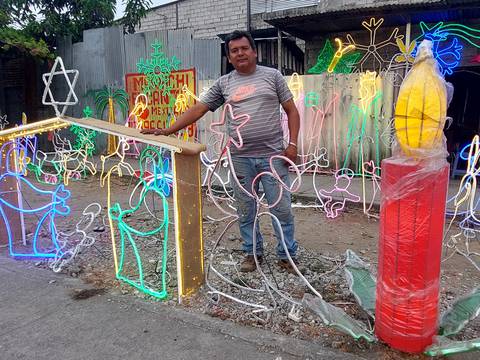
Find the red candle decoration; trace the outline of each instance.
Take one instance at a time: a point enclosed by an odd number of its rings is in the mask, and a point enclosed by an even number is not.
[[[392,347],[405,352],[421,352],[432,343],[438,329],[438,312],[440,267],[449,171],[448,163],[444,159],[419,162],[402,158],[390,158],[382,161],[382,189],[377,288],[376,293],[376,316],[375,331],[377,336]]]

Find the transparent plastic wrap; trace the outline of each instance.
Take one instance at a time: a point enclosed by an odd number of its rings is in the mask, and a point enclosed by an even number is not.
[[[376,293],[375,331],[377,336],[394,348],[408,352],[421,352],[432,343],[438,329],[439,278],[449,172],[445,138],[442,131],[446,121],[449,88],[439,72],[431,50],[431,42],[425,40],[418,48],[416,61],[401,87],[395,113],[395,127],[398,144],[393,150],[393,156],[382,161],[382,190],[380,224],[378,274]]]

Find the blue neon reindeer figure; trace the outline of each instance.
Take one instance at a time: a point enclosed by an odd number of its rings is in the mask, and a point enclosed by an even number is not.
[[[8,201],[6,196],[0,196],[0,214],[2,217],[7,231],[9,247],[9,252],[12,257],[17,257],[54,258],[63,252],[58,241],[58,236],[55,223],[56,216],[67,216],[70,212],[70,207],[66,204],[71,195],[69,191],[65,189],[63,185],[59,185],[53,191],[40,189],[27,180],[25,176],[27,167],[27,149],[19,142],[6,142],[0,149],[0,154],[7,154],[0,161],[5,161],[5,172],[0,175],[0,182],[13,180],[19,192],[23,184],[41,197],[42,201],[38,206],[25,209],[21,205],[13,204]],[[10,221],[6,212],[7,208],[20,212],[22,216],[25,214],[36,214],[38,218],[31,245],[31,250],[17,251],[15,249],[13,236],[10,225]],[[50,244],[45,248],[38,246],[41,227],[48,229],[50,237]]]

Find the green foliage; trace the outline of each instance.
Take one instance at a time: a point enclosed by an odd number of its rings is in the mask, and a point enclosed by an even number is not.
[[[135,33],[135,26],[140,27],[140,23],[141,19],[145,17],[149,8],[152,4],[151,0],[129,0],[126,5],[125,14],[121,22],[124,27],[124,31],[127,33]]]
[[[54,59],[54,54],[50,50],[48,46],[43,39],[37,40],[33,37],[28,35],[24,31],[6,27],[4,28],[0,28],[0,51],[7,51],[16,50],[24,53],[28,53],[34,57],[38,58],[47,59]]]
[[[73,42],[81,41],[83,30],[110,26],[114,24],[116,0],[0,0],[0,42],[19,49],[31,49],[40,54],[44,55],[44,42],[52,49],[56,46],[57,38],[62,36],[71,35]],[[152,0],[125,0],[127,5],[125,17],[120,21],[129,32],[134,32],[136,26],[140,25],[140,20],[145,16]],[[6,28],[9,42],[4,41]],[[39,46],[34,42],[45,41]]]

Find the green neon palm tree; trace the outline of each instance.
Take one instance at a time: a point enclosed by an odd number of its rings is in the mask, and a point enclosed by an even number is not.
[[[116,89],[112,86],[106,86],[100,90],[95,92],[95,100],[96,112],[98,117],[102,118],[105,111],[108,107],[108,122],[111,124],[115,124],[115,106],[119,106],[123,116],[125,119],[128,108],[128,94],[122,89]],[[108,135],[107,154],[111,154],[115,152],[118,145],[117,141],[117,137],[113,135]]]

